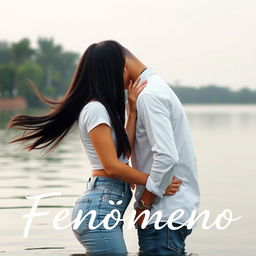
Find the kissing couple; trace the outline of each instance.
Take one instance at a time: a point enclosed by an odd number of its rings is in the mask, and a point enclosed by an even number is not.
[[[171,229],[166,225],[161,229],[155,229],[155,219],[151,218],[145,229],[141,227],[144,217],[143,210],[149,210],[151,215],[159,211],[162,213],[160,225],[165,224],[171,214],[179,209],[183,210],[184,214],[171,225],[178,227],[187,221],[192,211],[198,209],[200,197],[198,181],[196,159],[188,119],[178,98],[170,86],[150,67],[145,66],[140,60],[125,47],[113,40],[106,40],[91,45],[86,49],[79,62],[68,90],[62,99],[58,100],[48,99],[37,92],[38,97],[53,109],[46,115],[36,117],[20,115],[14,117],[9,124],[9,128],[16,126],[22,127],[27,133],[12,142],[37,139],[26,148],[32,150],[39,146],[54,149],[69,131],[73,125],[77,124],[81,141],[91,166],[90,177],[85,190],[75,203],[73,210],[72,219],[76,218],[78,213],[82,211],[82,217],[90,211],[95,210],[97,214],[93,225],[99,224],[114,208],[123,216],[132,198],[135,186],[135,200],[134,207],[137,219],[135,226],[137,230],[140,253],[141,256],[154,255],[159,256],[163,255],[176,256],[186,255],[185,246],[186,237],[191,234],[192,229],[188,229],[186,225],[176,229]],[[77,229],[72,228],[74,235],[85,248],[87,255],[123,256],[128,254],[123,235],[123,221],[110,230],[102,225],[95,229],[89,229],[89,218],[85,218]],[[114,220],[109,219],[109,227]],[[128,164],[131,157],[131,165]]]

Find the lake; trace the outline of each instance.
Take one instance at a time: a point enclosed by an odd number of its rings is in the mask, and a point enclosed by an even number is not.
[[[1,114],[0,145],[0,180],[0,213],[1,217],[0,228],[1,235],[0,244],[0,255],[29,255],[49,255],[53,256],[84,255],[84,250],[73,235],[71,229],[57,230],[53,228],[52,223],[54,216],[61,210],[67,209],[71,212],[76,199],[84,191],[86,182],[90,174],[90,167],[85,153],[80,142],[77,129],[70,133],[51,155],[42,157],[40,151],[30,152],[22,150],[22,145],[7,143],[18,134],[16,130],[7,131],[4,127],[4,122],[8,119]],[[200,256],[256,256],[256,225],[254,220],[256,212],[256,156],[256,105],[185,105],[184,108],[190,121],[197,157],[198,171],[201,194],[200,212],[206,209],[211,213],[209,224],[215,220],[217,215],[225,209],[231,209],[235,217],[243,216],[240,220],[233,222],[226,230],[219,230],[214,227],[207,230],[202,229],[200,222],[187,240],[187,251],[196,253]],[[49,197],[40,201],[38,211],[49,211],[48,215],[35,217],[32,223],[28,238],[23,238],[23,233],[26,222],[22,215],[30,212],[33,201],[24,197],[55,192],[61,192],[60,196]],[[134,255],[138,250],[136,230],[124,229],[125,237],[130,255]],[[70,218],[61,222],[62,226],[69,224]],[[128,216],[132,209],[132,202],[126,214]]]

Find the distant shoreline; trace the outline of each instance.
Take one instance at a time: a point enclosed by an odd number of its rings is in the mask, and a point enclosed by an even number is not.
[[[32,109],[47,109],[46,107],[42,105],[41,107],[37,106],[38,107],[28,106],[26,99],[23,97],[19,96],[15,98],[0,98],[0,112],[18,111],[22,111]],[[256,106],[256,102],[184,102],[184,100],[180,97],[179,97],[182,104],[182,105],[187,106],[236,106],[234,105],[240,106],[238,105],[245,106]]]
[[[240,90],[236,91],[231,90],[229,87],[222,87],[214,85],[210,85],[206,86],[198,87],[174,86],[170,85],[170,86],[177,95],[180,100],[183,104],[240,104],[256,104],[256,90],[252,90],[247,88],[241,88]]]

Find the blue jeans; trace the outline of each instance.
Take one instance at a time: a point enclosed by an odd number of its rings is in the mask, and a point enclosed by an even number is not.
[[[113,209],[117,209],[119,211],[122,219],[125,211],[132,197],[132,192],[129,184],[125,182],[115,179],[106,177],[92,176],[88,183],[87,188],[84,192],[78,199],[75,204],[72,215],[72,221],[76,218],[79,210],[82,210],[81,220],[85,214],[92,210],[96,210],[96,217],[93,226],[99,225],[107,214],[109,214]],[[117,226],[110,230],[106,229],[102,224],[96,229],[90,229],[88,225],[91,217],[90,215],[85,218],[77,229],[72,228],[74,234],[78,240],[86,250],[86,255],[91,256],[96,256],[100,255],[109,256],[115,256],[113,255],[124,256],[127,254],[127,250],[123,236],[123,222],[119,222]],[[111,217],[108,222],[109,227],[113,226],[117,221]]]
[[[137,229],[139,241],[140,253],[141,256],[160,256],[164,255],[173,256],[180,256],[185,255],[185,240],[188,235],[192,233],[192,229],[189,229],[185,226],[179,229],[175,230],[169,229],[167,225],[163,228],[159,230],[154,229],[154,224],[149,224],[143,229],[140,227]],[[174,227],[180,226],[180,224],[172,223]],[[164,223],[160,223],[161,227]]]

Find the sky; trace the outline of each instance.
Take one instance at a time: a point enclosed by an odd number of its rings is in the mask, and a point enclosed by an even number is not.
[[[211,84],[230,87],[235,90],[245,86],[256,90],[256,0],[250,0],[105,0],[0,0],[0,40],[15,42],[25,37],[30,39],[34,48],[39,37],[53,37],[56,43],[62,45],[65,50],[75,51],[82,54],[90,44],[103,40],[112,39],[118,41],[132,52],[147,66],[153,67],[155,71],[170,83],[191,86],[201,86]]]

